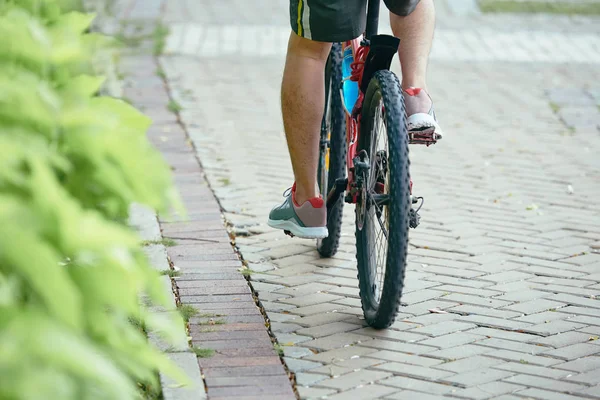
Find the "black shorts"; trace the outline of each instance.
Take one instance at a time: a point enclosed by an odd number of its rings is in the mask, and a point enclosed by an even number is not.
[[[367,0],[290,0],[290,20],[293,31],[299,36],[316,41],[329,42],[340,42],[354,39],[364,33],[366,26],[366,14]],[[420,0],[383,0],[390,11],[398,15],[404,16],[410,14],[418,4]]]

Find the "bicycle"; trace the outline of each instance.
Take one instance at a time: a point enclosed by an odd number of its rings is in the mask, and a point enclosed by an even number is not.
[[[420,218],[418,212],[423,204],[423,197],[413,197],[408,144],[424,144],[429,146],[439,139],[426,134],[408,133],[402,89],[397,76],[389,69],[401,41],[393,36],[377,33],[380,0],[368,0],[367,23],[364,35],[351,41],[333,44],[325,72],[326,94],[324,116],[322,120],[318,180],[321,193],[327,193],[328,237],[317,241],[317,248],[322,257],[332,257],[337,251],[341,233],[343,202],[355,204],[355,228],[359,290],[365,320],[372,328],[381,329],[389,327],[396,318],[404,284],[409,228],[417,228]],[[378,131],[386,127],[386,134],[380,135]]]

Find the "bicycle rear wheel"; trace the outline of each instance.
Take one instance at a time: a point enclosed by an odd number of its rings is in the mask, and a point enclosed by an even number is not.
[[[365,97],[362,114],[362,123],[358,146],[358,153],[369,165],[369,169],[361,169],[361,192],[356,208],[356,242],[360,295],[365,319],[370,326],[379,329],[387,328],[394,322],[398,309],[403,288],[408,244],[409,214],[411,209],[408,140],[404,102],[398,79],[391,71],[383,70],[375,73],[369,84]]]
[[[321,141],[317,179],[320,191],[325,197],[334,186],[336,179],[345,177],[346,171],[346,136],[345,113],[340,92],[342,83],[342,57],[341,44],[335,42],[332,47],[325,71],[326,101],[321,131]],[[328,211],[327,221],[328,237],[317,240],[317,249],[322,257],[331,257],[337,252],[341,231],[343,207],[344,203],[342,195]]]

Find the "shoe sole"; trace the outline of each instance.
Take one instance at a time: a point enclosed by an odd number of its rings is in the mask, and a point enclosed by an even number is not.
[[[274,220],[268,219],[268,225],[273,228],[289,231],[295,236],[300,238],[311,239],[322,239],[328,237],[328,231],[326,227],[301,227],[292,221],[290,220]]]

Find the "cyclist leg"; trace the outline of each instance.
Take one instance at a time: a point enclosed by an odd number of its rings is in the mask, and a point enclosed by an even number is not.
[[[408,119],[408,129],[421,132],[426,131],[432,135],[442,135],[442,131],[437,122],[432,101],[427,90],[427,66],[432,44],[435,24],[435,10],[433,0],[384,0],[390,12],[390,21],[394,35],[402,39],[399,51],[399,56],[402,68],[402,82]]]
[[[358,37],[364,30],[366,22],[366,0],[290,0],[290,21],[292,30],[289,41],[281,89],[281,104],[284,127],[295,180],[293,187],[283,203],[272,210],[269,216],[269,225],[276,228],[290,230],[294,235],[304,237],[327,237],[326,220],[326,206],[318,191],[316,179],[318,164],[320,130],[324,107],[324,70],[332,42],[340,42]]]

